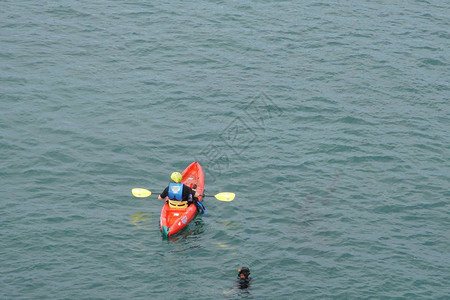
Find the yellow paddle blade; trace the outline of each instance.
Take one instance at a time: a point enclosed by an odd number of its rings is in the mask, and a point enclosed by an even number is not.
[[[147,197],[151,195],[152,194],[149,190],[141,188],[133,188],[132,190],[132,194],[136,197]]]
[[[223,193],[216,194],[214,197],[219,200],[222,201],[231,201],[235,198],[235,194],[233,193],[225,192],[221,192]]]

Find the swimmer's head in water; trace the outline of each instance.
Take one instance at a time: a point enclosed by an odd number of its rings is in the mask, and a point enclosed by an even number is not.
[[[250,271],[248,267],[243,267],[238,270],[238,276],[241,278],[248,278],[249,274],[250,276]]]

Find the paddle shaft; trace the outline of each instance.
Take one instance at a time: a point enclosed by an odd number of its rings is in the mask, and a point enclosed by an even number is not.
[[[235,198],[235,194],[233,193],[223,192],[215,195],[198,195],[198,197],[213,197],[221,201],[231,201]],[[146,189],[140,188],[133,188],[132,190],[132,194],[137,197],[142,198],[148,197],[152,195],[152,192]],[[158,198],[159,200],[159,195]]]

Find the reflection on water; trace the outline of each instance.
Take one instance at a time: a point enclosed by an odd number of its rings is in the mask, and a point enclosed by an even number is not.
[[[131,219],[130,222],[136,226],[137,228],[145,230],[151,230],[152,228],[151,215],[153,214],[150,212],[137,212],[130,215]]]
[[[204,222],[200,218],[196,218],[188,224],[189,225],[173,236],[165,237],[163,235],[163,239],[167,240],[169,244],[177,247],[170,252],[174,253],[179,253],[187,251],[193,249],[198,248],[202,248],[203,234],[205,230],[204,226]]]
[[[230,221],[219,221],[221,222],[217,222],[218,227],[221,228],[219,227],[224,227],[228,229],[235,228],[241,226],[241,224],[236,223],[238,222]]]
[[[236,236],[234,235],[236,231],[235,229],[238,229],[242,227],[242,225],[240,222],[230,221],[220,221],[215,224],[214,228],[218,231],[215,237],[216,241],[212,243],[220,249],[235,250],[238,248],[233,245],[236,241]]]
[[[181,246],[182,249],[178,248],[172,251],[172,252],[176,253],[185,251],[189,249],[196,248],[200,248],[200,244],[198,242],[201,238],[205,230],[204,225],[204,221],[200,218],[196,218],[188,224],[188,226],[173,236],[166,237],[161,233],[162,240],[168,242],[173,245]],[[157,225],[153,222],[152,213],[150,212],[137,212],[130,215],[130,222],[134,225],[139,229],[148,230],[155,230],[155,226],[158,226],[159,230],[159,224]],[[145,251],[145,245],[143,249],[139,241],[139,247],[131,247],[136,251]]]
[[[216,245],[220,248],[235,250],[237,248],[236,246],[232,246],[228,244],[221,242],[215,242]]]

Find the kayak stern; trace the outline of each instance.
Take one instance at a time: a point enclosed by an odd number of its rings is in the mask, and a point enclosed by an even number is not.
[[[170,229],[170,228],[166,226],[162,226],[162,232],[164,236],[164,237],[168,237]]]

